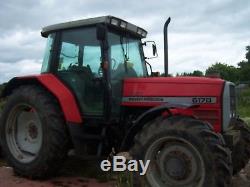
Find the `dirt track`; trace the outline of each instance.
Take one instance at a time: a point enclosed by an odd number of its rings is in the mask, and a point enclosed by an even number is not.
[[[58,176],[52,177],[50,180],[40,181],[31,180],[17,176],[15,176],[12,168],[8,167],[6,163],[2,160],[0,160],[0,187],[111,187],[115,186],[113,182],[107,182],[109,178],[102,172],[101,174],[98,165],[94,162],[88,162],[79,160],[75,158],[69,158],[63,166]]]
[[[44,181],[34,181],[23,178],[18,177],[13,175],[13,172],[11,168],[5,167],[1,167],[0,170],[0,187],[110,187],[115,186],[111,184],[113,183],[101,183],[94,179],[88,179],[81,177],[58,177],[50,180]]]
[[[236,187],[250,187],[250,161],[249,163],[244,170],[241,171],[238,175],[233,177],[233,185],[231,186]]]
[[[78,172],[83,170],[76,169],[74,163],[73,165],[74,168],[71,168],[71,170],[66,167],[63,172],[62,176],[53,178],[49,180],[45,181],[36,181],[30,180],[16,176],[13,173],[13,172],[12,168],[5,166],[0,167],[0,187],[56,187],[111,187],[115,186],[115,182],[97,182],[100,181],[100,174],[99,175],[97,170],[97,174],[89,171],[93,169],[93,167],[88,166],[88,168],[84,168],[90,172],[91,173],[86,173],[81,176],[79,176]],[[239,175],[233,177],[233,183],[232,187],[250,187],[250,162],[247,167],[243,170],[241,171]],[[93,178],[97,176],[99,177],[99,179],[95,179]],[[78,166],[79,168],[79,164],[78,162]]]

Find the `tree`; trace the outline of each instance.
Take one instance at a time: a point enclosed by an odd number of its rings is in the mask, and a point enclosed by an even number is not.
[[[0,84],[0,96],[1,94],[1,93],[4,88],[6,84],[5,82],[4,84]]]
[[[234,67],[235,66],[228,65],[224,63],[216,62],[218,63],[214,64],[211,66],[206,70],[206,75],[217,74],[219,74],[221,78],[232,82],[238,82],[239,80],[239,72],[238,68]]]
[[[246,54],[246,58],[249,64],[250,62],[250,46],[246,46],[247,53]]]
[[[196,70],[194,71],[193,72],[193,76],[204,76],[202,71]]]
[[[239,75],[240,81],[250,81],[250,62],[244,61],[242,61],[238,63],[239,69]]]
[[[196,70],[194,71],[189,73],[185,72],[181,73],[182,74],[177,73],[176,76],[200,76],[198,77],[203,76],[204,76],[202,71]]]
[[[244,61],[244,60],[238,63],[239,69],[239,73],[240,81],[250,81],[250,46],[246,46],[246,57],[247,61]]]

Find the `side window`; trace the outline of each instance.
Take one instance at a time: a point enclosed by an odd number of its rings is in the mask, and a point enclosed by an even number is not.
[[[79,46],[78,46],[74,44],[63,42],[61,47],[61,51],[59,59],[58,71],[63,71],[67,70],[74,65],[78,65]]]
[[[52,48],[53,43],[55,34],[50,34],[47,39],[47,42],[44,55],[42,66],[41,71],[43,73],[48,71],[48,67],[51,54]]]

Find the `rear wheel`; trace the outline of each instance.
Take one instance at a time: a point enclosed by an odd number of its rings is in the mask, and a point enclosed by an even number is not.
[[[244,121],[240,119],[232,119],[231,122],[231,129],[234,130],[240,131],[241,134],[239,142],[233,146],[232,151],[233,170],[233,173],[236,174],[242,169],[245,167],[248,162],[250,158],[250,129]]]
[[[34,86],[25,86],[18,89],[9,97],[2,114],[0,128],[2,148],[5,156],[8,162],[14,169],[17,174],[33,178],[46,178],[54,175],[62,164],[62,162],[66,157],[68,149],[68,137],[64,120],[57,102],[55,102],[54,98],[41,88]]]
[[[172,117],[165,119],[160,117],[146,125],[144,128],[134,139],[135,143],[130,152],[133,158],[137,160],[150,160],[150,164],[147,172],[145,176],[140,176],[136,173],[136,180],[134,180],[134,186],[146,186],[159,187],[163,186],[180,187],[202,187],[207,186],[211,187],[224,186],[229,186],[231,182],[231,162],[230,153],[228,149],[224,147],[225,145],[221,136],[217,135],[208,124],[198,120],[178,116],[180,117]]]

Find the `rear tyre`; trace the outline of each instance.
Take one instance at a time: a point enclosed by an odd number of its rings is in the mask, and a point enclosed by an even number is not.
[[[250,129],[244,121],[240,119],[232,119],[231,122],[231,129],[234,130],[239,130],[241,133],[241,138],[237,144],[232,148],[232,154],[233,170],[233,174],[237,174],[240,170],[244,168],[248,162],[250,158]]]
[[[9,165],[12,166],[17,174],[31,178],[47,178],[53,176],[60,167],[66,157],[68,149],[68,136],[66,128],[66,125],[58,105],[54,98],[41,88],[34,86],[24,86],[14,91],[14,93],[9,98],[4,108],[0,122],[0,129],[2,149]]]
[[[144,186],[159,187],[163,186],[180,187],[223,187],[230,186],[232,173],[230,151],[225,146],[222,136],[215,134],[210,125],[201,121],[186,117],[176,116],[163,119],[165,118],[160,117],[148,123],[136,136],[134,140],[134,146],[131,148],[130,153],[134,160],[151,160],[146,175],[141,176],[136,172],[133,182],[135,186]]]

